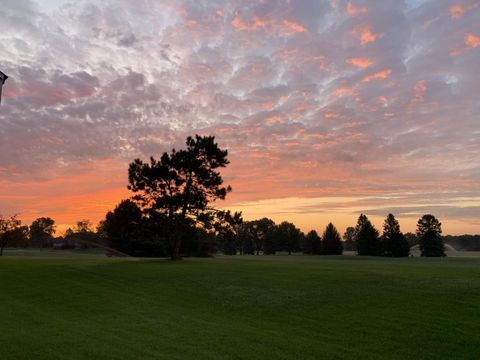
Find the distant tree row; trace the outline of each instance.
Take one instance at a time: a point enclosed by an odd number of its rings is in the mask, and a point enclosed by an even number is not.
[[[80,220],[73,229],[68,229],[63,236],[55,237],[56,229],[55,221],[49,217],[40,217],[33,221],[30,226],[26,225],[22,225],[22,221],[15,215],[6,217],[0,215],[0,256],[2,256],[5,247],[30,248],[36,247],[42,250],[46,248],[55,248],[68,249],[79,248],[96,247],[102,243],[102,237],[100,233],[93,230],[93,226],[89,220]]]
[[[424,215],[417,223],[417,236],[410,234],[406,236],[401,232],[399,223],[392,214],[388,215],[384,222],[382,236],[365,215],[361,214],[355,227],[348,227],[342,240],[340,235],[332,223],[328,224],[321,237],[313,230],[305,235],[292,223],[286,222],[276,225],[272,220],[265,218],[258,220],[245,222],[239,225],[235,233],[226,233],[219,237],[220,248],[226,255],[245,254],[260,254],[271,255],[278,251],[284,251],[289,253],[302,251],[307,254],[330,255],[341,255],[344,249],[357,251],[358,255],[394,257],[405,257],[410,255],[410,247],[418,241],[422,256],[445,256],[445,248],[441,235],[441,224],[433,215]],[[412,242],[412,235],[416,239]]]

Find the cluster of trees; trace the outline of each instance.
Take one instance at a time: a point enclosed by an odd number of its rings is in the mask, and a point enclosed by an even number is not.
[[[348,227],[342,239],[333,223],[328,224],[321,237],[314,229],[305,235],[292,223],[284,222],[278,225],[268,218],[253,221],[249,221],[239,224],[237,232],[225,234],[218,239],[221,250],[227,255],[244,254],[260,254],[271,255],[278,251],[293,252],[302,252],[307,254],[330,255],[341,255],[344,249],[357,251],[358,255],[394,257],[409,257],[411,246],[419,244],[422,256],[445,256],[445,249],[443,240],[441,236],[441,224],[433,215],[425,215],[417,222],[417,234],[403,234],[400,229],[400,225],[393,215],[389,214],[383,223],[383,234],[379,232],[365,215],[361,214],[355,227]]]
[[[97,247],[106,241],[104,237],[102,240],[102,234],[98,231],[94,231],[92,223],[88,220],[82,220],[77,222],[76,226],[72,229],[67,229],[64,235],[55,237],[56,229],[55,221],[49,217],[41,217],[36,219],[29,225],[22,225],[22,221],[15,215],[6,217],[0,215],[0,256],[3,255],[4,248],[8,246],[13,247],[30,248],[35,247],[41,249],[55,247],[65,249]]]
[[[213,205],[218,200],[223,200],[232,189],[224,185],[220,170],[229,164],[227,150],[220,149],[213,136],[197,136],[186,138],[186,148],[163,153],[159,160],[152,157],[147,162],[137,159],[130,164],[128,172],[129,188],[135,195],[130,199],[124,200],[108,213],[95,232],[89,220],[80,221],[74,229],[69,229],[61,240],[64,247],[83,246],[109,246],[117,251],[135,256],[169,256],[175,260],[185,256],[207,256],[219,251],[229,255],[242,254],[274,254],[279,251],[329,255],[340,255],[344,249],[357,251],[358,255],[400,257],[409,256],[411,246],[418,243],[423,256],[445,256],[445,249],[441,231],[441,224],[433,215],[425,215],[418,221],[416,234],[402,234],[398,221],[390,213],[384,221],[382,236],[365,215],[361,214],[355,227],[348,227],[342,239],[333,223],[328,224],[321,237],[313,230],[305,235],[293,224],[285,221],[278,225],[268,218],[252,221],[243,221],[241,213],[217,210]],[[35,244],[41,248],[48,246],[55,231],[55,222],[50,218],[39,218],[29,226],[23,226],[16,216],[0,218],[0,256],[8,243]]]
[[[444,237],[445,243],[451,245],[454,249],[464,251],[480,251],[480,235],[461,235],[457,236],[447,235]]]
[[[405,257],[410,255],[410,248],[418,243],[421,252],[421,256],[445,256],[445,248],[444,241],[441,235],[441,223],[432,215],[427,214],[418,220],[416,234],[409,233],[405,234],[402,233],[398,222],[392,214],[389,213],[383,224],[383,234],[380,236],[379,232],[368,219],[366,215],[361,214],[355,228],[347,228],[344,237],[345,244],[360,255],[376,256],[399,257]]]
[[[272,255],[280,251],[286,252],[290,254],[301,251],[307,254],[316,254],[333,255],[342,254],[343,250],[341,237],[334,225],[330,223],[326,228],[321,238],[314,229],[306,235],[292,223],[285,221],[278,225],[272,220],[267,218],[263,218],[258,220],[241,222],[238,225],[235,232],[220,233],[217,239],[220,249],[224,254],[231,255],[252,255],[257,254]]]

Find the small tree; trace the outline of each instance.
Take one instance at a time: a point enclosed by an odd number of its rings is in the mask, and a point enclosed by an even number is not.
[[[408,257],[410,252],[410,248],[406,239],[402,232],[400,230],[400,226],[398,222],[395,218],[393,214],[388,214],[383,226],[383,234],[381,239],[382,247],[382,255],[390,257]]]
[[[273,234],[276,229],[276,225],[274,221],[268,218],[264,218],[250,222],[252,229],[253,237],[255,248],[256,255],[259,255],[261,251],[269,253],[275,253],[275,247],[273,239]]]
[[[343,248],[340,234],[332,223],[329,223],[326,228],[322,236],[322,254],[329,255],[341,255],[343,252]]]
[[[365,214],[361,214],[358,220],[357,225],[355,229],[356,235],[356,243],[358,255],[373,256],[379,256],[381,251],[380,246],[379,234],[373,225],[369,220]]]
[[[299,250],[303,235],[303,233],[297,228],[293,225],[295,224],[284,221],[277,228],[275,232],[275,238],[277,245],[280,249],[288,252],[288,255],[291,255],[291,253]]]
[[[446,256],[445,251],[444,241],[441,235],[442,232],[441,227],[441,223],[433,215],[427,214],[418,220],[417,225],[417,236],[419,239],[420,248],[421,252],[421,256],[430,257],[441,257]]]
[[[353,227],[347,227],[347,228],[343,236],[343,246],[344,250],[349,251],[355,251],[356,249],[356,244],[355,240],[356,236],[355,228]]]
[[[182,231],[191,221],[196,226],[211,226],[205,222],[211,221],[216,210],[209,205],[218,199],[224,199],[231,188],[222,186],[223,180],[218,170],[228,165],[227,150],[220,149],[213,136],[202,137],[196,134],[195,138],[188,137],[186,141],[186,148],[178,151],[174,149],[169,153],[164,152],[158,161],[151,157],[149,162],[145,163],[138,158],[129,167],[129,189],[136,193],[134,199],[138,201],[146,211],[164,214],[168,219],[171,226],[169,248],[171,259],[180,259],[180,253],[182,241]]]
[[[309,254],[320,254],[321,252],[321,238],[320,238],[315,230],[311,230],[305,237],[304,253]]]
[[[0,215],[0,256],[2,256],[4,248],[8,243],[12,243],[12,241],[17,235],[19,230],[23,232],[21,225],[21,221],[17,218],[17,214],[9,217],[4,217]]]
[[[101,227],[101,233],[105,234],[108,244],[113,248],[124,252],[131,255],[135,255],[135,245],[141,228],[143,215],[141,210],[136,203],[130,200],[122,200],[115,208],[114,210],[107,213]]]
[[[30,227],[30,238],[33,243],[37,243],[42,251],[43,248],[47,240],[50,239],[55,232],[55,221],[48,217],[42,217],[33,221]]]

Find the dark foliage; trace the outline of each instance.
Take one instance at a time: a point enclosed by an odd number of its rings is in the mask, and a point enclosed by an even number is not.
[[[332,223],[329,223],[326,228],[322,236],[321,249],[322,254],[327,255],[341,255],[343,252],[343,248],[340,234],[336,228]]]
[[[347,227],[347,228],[343,236],[343,246],[344,250],[349,251],[355,251],[357,250],[356,245],[356,235],[355,228],[353,227]]]
[[[421,256],[430,257],[441,257],[446,256],[445,251],[444,241],[441,235],[442,232],[441,227],[441,223],[433,215],[427,214],[418,220],[417,225],[417,236],[419,239],[420,248],[421,252]]]
[[[444,237],[445,243],[450,245],[457,250],[466,251],[480,251],[480,235],[460,235],[456,236],[448,235]]]
[[[178,151],[174,149],[169,153],[164,152],[159,161],[151,157],[149,162],[145,163],[137,158],[129,167],[129,189],[136,193],[135,200],[140,202],[143,208],[151,213],[156,212],[165,216],[173,227],[170,237],[168,250],[172,259],[179,259],[183,240],[186,240],[182,230],[190,226],[192,220],[195,226],[209,228],[213,225],[208,222],[213,219],[215,210],[208,206],[217,199],[224,199],[231,188],[222,186],[223,180],[218,170],[229,164],[227,157],[228,152],[219,148],[213,136],[200,137],[196,134],[195,138],[188,137],[186,141],[186,148]]]
[[[410,248],[414,246],[419,244],[419,240],[415,233],[408,232],[404,234],[404,235]]]
[[[378,232],[373,225],[369,220],[365,214],[361,214],[358,220],[357,225],[355,229],[356,237],[356,243],[358,255],[371,256],[379,256],[381,253],[380,241]]]
[[[273,239],[277,247],[277,250],[283,251],[287,251],[290,256],[292,253],[300,250],[300,245],[303,239],[303,233],[291,223],[284,221],[277,227],[274,233]]]
[[[321,238],[320,238],[315,230],[312,230],[306,234],[304,241],[303,250],[305,254],[315,254],[317,255],[321,253]]]
[[[400,230],[400,226],[398,222],[395,218],[393,214],[388,214],[383,226],[383,234],[381,238],[382,255],[389,257],[408,257],[410,253],[410,248],[408,243],[404,235]]]
[[[33,221],[29,229],[30,237],[31,242],[35,244],[40,247],[40,250],[46,246],[48,241],[52,238],[52,236],[55,232],[55,221],[49,217],[42,217]]]
[[[21,241],[25,239],[28,233],[28,227],[21,226],[21,221],[17,217],[17,215],[12,215],[14,216],[6,217],[0,216],[0,256],[2,256],[4,248],[8,244],[13,244]]]
[[[141,250],[144,246],[140,244],[145,237],[144,229],[143,216],[141,209],[132,200],[123,200],[114,210],[107,213],[104,221],[102,222],[101,229],[107,239],[109,246],[115,249],[134,256],[137,251],[144,252]],[[154,253],[159,253],[159,251],[154,251]]]

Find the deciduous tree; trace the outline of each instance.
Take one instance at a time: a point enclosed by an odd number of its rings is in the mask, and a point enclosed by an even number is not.
[[[321,239],[318,235],[318,233],[314,230],[312,230],[305,235],[304,253],[309,254],[315,254],[317,255],[321,253]]]
[[[0,255],[2,257],[4,248],[7,244],[12,242],[18,234],[19,228],[21,231],[21,222],[16,215],[11,216],[7,217],[0,216]]]
[[[49,217],[42,217],[33,221],[30,227],[30,238],[32,242],[38,244],[41,251],[43,248],[47,240],[52,237],[56,230],[55,227],[55,221]]]

